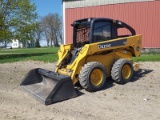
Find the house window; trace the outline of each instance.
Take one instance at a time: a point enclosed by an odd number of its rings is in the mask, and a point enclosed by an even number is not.
[[[15,43],[12,45],[16,47],[17,45],[17,43]]]

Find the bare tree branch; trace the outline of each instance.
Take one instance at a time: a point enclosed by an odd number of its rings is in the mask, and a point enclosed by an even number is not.
[[[53,46],[54,43],[54,46],[59,46],[59,42],[62,42],[62,34],[61,30],[62,32],[62,28],[61,25],[62,27],[61,17],[56,13],[54,14],[49,14],[46,16],[42,17],[41,21],[45,35],[47,43],[48,46],[50,42],[50,46]]]

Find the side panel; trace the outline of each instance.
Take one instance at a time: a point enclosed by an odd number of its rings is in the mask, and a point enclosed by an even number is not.
[[[155,1],[153,2],[138,2],[121,4],[107,5],[94,6],[77,8],[70,8],[66,9],[65,14],[66,12],[66,31],[65,29],[66,35],[66,43],[72,43],[72,28],[70,25],[74,20],[83,18],[94,17],[101,17],[117,19],[127,23],[135,29],[137,34],[142,34],[143,36],[142,47],[145,48],[160,48],[160,39],[159,41],[160,36],[159,32],[160,24],[160,10],[159,5],[160,7],[160,1]]]

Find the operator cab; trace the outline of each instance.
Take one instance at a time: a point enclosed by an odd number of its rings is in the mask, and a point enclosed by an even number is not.
[[[86,19],[82,19],[74,21],[74,23],[70,25],[73,26],[73,43],[75,47],[81,47],[85,45],[86,44],[100,42],[117,38],[121,37],[130,36],[130,35],[128,35],[118,36],[118,29],[121,28],[126,28],[129,32],[130,30],[131,35],[134,35],[136,34],[134,29],[125,23],[118,20],[116,20],[105,18],[88,18]]]

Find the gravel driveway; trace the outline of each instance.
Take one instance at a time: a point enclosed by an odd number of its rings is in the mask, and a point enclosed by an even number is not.
[[[30,61],[25,62],[21,62],[0,64],[0,119],[3,120],[160,120],[160,62],[141,62],[140,64],[141,70],[135,74],[135,76],[132,81],[124,85],[119,85],[115,83],[110,80],[106,83],[105,89],[94,93],[89,93],[82,89],[78,92],[79,96],[76,98],[68,100],[47,106],[44,105],[37,101],[32,97],[22,90],[19,86],[20,82],[27,72],[31,69],[41,67],[39,68],[44,68],[49,70],[53,70],[55,64],[49,63],[38,62]]]

